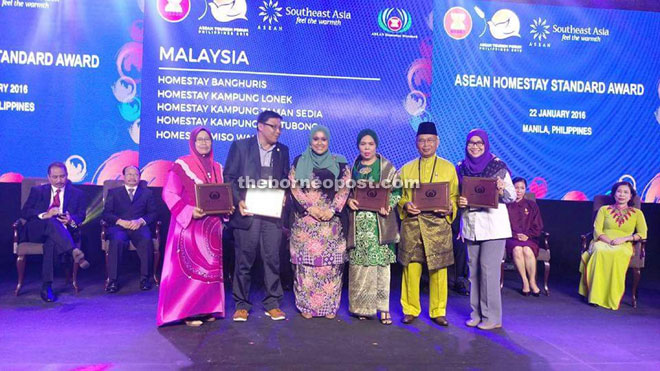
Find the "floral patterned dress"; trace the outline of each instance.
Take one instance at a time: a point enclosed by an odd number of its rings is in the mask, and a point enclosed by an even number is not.
[[[296,306],[301,312],[315,316],[336,315],[341,299],[343,265],[347,260],[345,231],[346,215],[344,207],[349,191],[345,186],[351,175],[345,163],[340,163],[340,172],[337,178],[328,169],[313,169],[313,181],[319,184],[327,184],[330,180],[336,187],[300,188],[292,185],[292,190],[295,212],[294,221],[292,225],[290,243],[291,263],[295,265],[294,291]],[[306,212],[312,206],[333,210],[336,214],[328,221],[319,221]],[[296,163],[296,158],[289,177],[293,185]]]
[[[397,262],[394,244],[380,245],[378,219],[377,213],[369,211],[357,211],[355,215],[355,247],[349,251],[350,262],[349,277],[349,311],[359,316],[374,316],[378,311],[389,312],[390,283],[390,264]],[[358,162],[353,170],[353,179],[358,180],[362,179],[376,182],[380,181],[380,158],[371,165],[363,165]],[[390,193],[389,204],[393,209],[401,197],[401,189],[395,189]]]
[[[379,235],[377,213],[369,211],[357,211],[356,216],[355,224],[356,229],[355,248],[350,250],[350,263],[363,266],[385,266],[396,262],[396,255],[394,249],[394,244],[380,245],[379,240]],[[353,179],[356,180],[362,179],[377,182],[380,180],[380,158],[375,163],[368,165],[359,164],[353,171]],[[390,195],[389,204],[393,209],[401,197],[401,189],[393,189]],[[371,169],[368,172],[361,169]]]

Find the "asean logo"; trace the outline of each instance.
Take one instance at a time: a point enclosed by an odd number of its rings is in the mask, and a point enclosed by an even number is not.
[[[471,32],[473,24],[470,13],[464,8],[460,7],[451,7],[445,14],[443,21],[444,28],[447,34],[452,38],[456,40],[460,40],[466,38]]]
[[[397,8],[387,8],[380,11],[378,15],[378,22],[381,29],[387,32],[396,33],[403,33],[409,30],[411,26],[411,18],[410,13],[405,10]]]
[[[157,0],[157,9],[160,16],[166,21],[174,23],[183,21],[190,13],[190,0]]]

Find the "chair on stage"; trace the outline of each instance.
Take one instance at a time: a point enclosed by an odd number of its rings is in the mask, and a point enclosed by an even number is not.
[[[542,231],[540,235],[537,239],[538,247],[539,245],[539,253],[536,260],[543,263],[544,267],[544,280],[543,287],[545,296],[549,296],[549,288],[548,284],[550,271],[550,263],[551,257],[549,241],[550,234],[548,232]],[[508,261],[506,251],[505,252],[502,260],[501,269],[501,273],[500,286],[503,287],[503,275],[506,263],[512,263]],[[525,193],[525,199],[536,202],[536,194],[529,192]],[[515,268],[510,269],[515,271]]]
[[[629,269],[632,270],[633,277],[632,298],[632,307],[637,309],[638,295],[638,287],[641,276],[641,269],[644,268],[645,262],[645,248],[646,240],[641,240],[633,244],[634,252],[629,264]],[[592,223],[595,219],[599,209],[603,206],[610,204],[612,201],[612,197],[608,195],[598,195],[593,198]],[[580,255],[588,250],[590,243],[593,239],[593,231],[589,233],[581,235],[581,250]],[[639,196],[636,196],[633,201],[635,208],[640,209],[641,207],[641,200]]]
[[[154,249],[153,253],[154,257],[153,264],[153,278],[156,285],[159,285],[158,271],[160,267],[160,242],[162,221],[156,221],[155,230],[153,234],[154,238],[152,238]],[[105,267],[106,277],[105,286],[109,283],[108,270],[109,250],[110,242],[108,238],[108,223],[101,219],[101,246],[105,256]],[[103,186],[103,207],[105,207],[105,203],[109,190],[115,188],[124,186],[124,180],[105,180]],[[129,251],[137,251],[137,250],[133,243],[129,241]],[[139,186],[146,186],[147,182],[141,179]]]
[[[43,243],[27,242],[20,242],[19,238],[21,230],[25,225],[27,220],[19,218],[12,224],[13,232],[13,253],[17,256],[16,263],[18,278],[18,282],[15,291],[15,295],[18,296],[23,285],[26,263],[26,255],[43,255]],[[48,180],[44,178],[24,178],[21,184],[21,209],[25,203],[32,187],[48,183]],[[79,291],[77,277],[79,265],[73,262],[72,267],[65,266],[65,275],[67,284],[71,281],[76,295]],[[79,235],[79,228],[76,228],[73,237],[77,248],[81,248],[81,239]]]

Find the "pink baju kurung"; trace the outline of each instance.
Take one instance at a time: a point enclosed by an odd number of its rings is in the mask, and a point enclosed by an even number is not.
[[[224,313],[225,298],[224,294],[222,260],[222,219],[217,216],[207,216],[200,219],[193,219],[192,214],[195,204],[194,187],[195,183],[213,182],[211,183],[222,183],[222,170],[219,164],[213,163],[213,174],[206,179],[203,171],[194,160],[193,156],[186,156],[176,161],[169,173],[162,196],[171,212],[171,218],[164,258],[157,311],[157,326],[199,315],[211,314],[222,317]]]

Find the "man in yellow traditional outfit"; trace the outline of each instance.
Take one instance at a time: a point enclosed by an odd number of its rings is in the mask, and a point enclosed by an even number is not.
[[[398,260],[404,266],[402,281],[401,300],[404,316],[402,323],[411,324],[421,314],[420,295],[420,280],[422,272],[422,264],[426,262],[430,275],[430,295],[429,314],[435,323],[442,326],[449,326],[446,317],[446,308],[448,288],[446,268],[454,263],[451,224],[457,214],[458,180],[455,168],[450,162],[436,155],[439,141],[435,124],[431,122],[422,122],[417,129],[416,144],[420,157],[405,164],[400,171],[400,176],[403,183],[402,197],[399,202],[400,217],[402,221],[401,230],[401,240],[398,253]],[[421,212],[413,202],[414,189],[419,183],[449,182],[451,212],[445,213],[438,210],[431,212]]]

